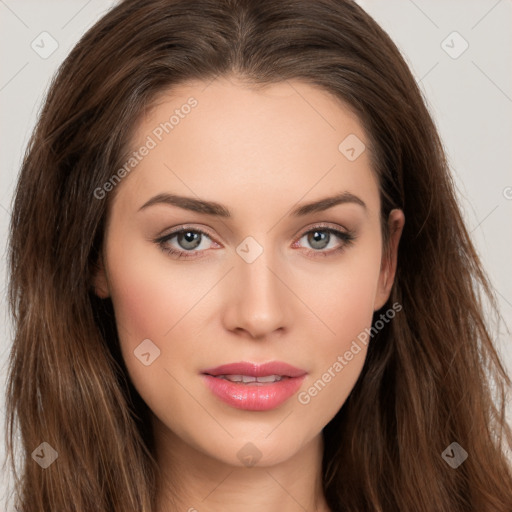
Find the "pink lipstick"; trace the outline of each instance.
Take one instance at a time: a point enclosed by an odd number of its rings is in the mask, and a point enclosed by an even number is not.
[[[241,362],[219,366],[201,371],[206,386],[222,401],[236,408],[252,411],[261,411],[270,410],[278,407],[297,392],[307,372],[283,362],[271,362],[259,365],[255,363]]]

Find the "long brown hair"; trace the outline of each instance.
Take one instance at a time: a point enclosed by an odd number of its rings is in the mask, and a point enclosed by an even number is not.
[[[21,512],[154,511],[158,474],[147,417],[148,409],[130,383],[120,352],[111,301],[98,299],[91,291],[91,278],[101,246],[110,195],[101,201],[93,194],[121,167],[132,128],[157,94],[189,79],[212,80],[217,77],[235,75],[253,85],[296,79],[321,87],[355,110],[369,138],[373,167],[380,183],[383,229],[391,208],[404,209],[406,221],[399,249],[397,277],[388,304],[400,303],[404,310],[372,338],[362,373],[345,404],[324,430],[325,446],[322,471],[324,493],[332,511],[508,512],[512,511],[512,473],[504,453],[511,445],[512,433],[505,421],[505,405],[510,383],[496,352],[483,314],[484,304],[497,310],[494,294],[464,225],[440,139],[412,74],[389,36],[352,0],[123,0],[88,31],[66,59],[53,82],[25,156],[16,190],[10,234],[10,299],[15,328],[7,391],[7,443],[16,480],[16,507]],[[58,452],[58,460],[43,471],[30,455],[44,441]],[[440,456],[453,441],[465,449],[469,457],[455,470]],[[21,443],[21,467],[17,469],[15,439],[18,430]]]

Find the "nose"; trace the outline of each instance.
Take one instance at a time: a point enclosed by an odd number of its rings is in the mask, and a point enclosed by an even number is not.
[[[275,259],[269,257],[271,251],[265,251],[254,261],[250,263],[237,256],[234,269],[231,273],[231,280],[227,283],[229,300],[225,303],[224,318],[224,327],[232,332],[244,333],[248,336],[257,339],[262,339],[270,336],[274,333],[285,331],[290,325],[291,320],[290,299],[293,295],[286,284],[286,276],[283,271],[279,271]]]

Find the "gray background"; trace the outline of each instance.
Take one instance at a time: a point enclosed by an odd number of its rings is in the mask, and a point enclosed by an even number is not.
[[[512,324],[512,281],[509,270],[512,259],[512,233],[511,227],[512,199],[511,147],[512,136],[512,0],[450,0],[441,2],[433,0],[359,0],[360,4],[377,20],[399,46],[421,87],[445,145],[468,227],[495,288],[506,324],[495,326],[496,342],[512,375],[512,350],[511,337],[507,330]],[[12,337],[5,301],[6,276],[5,265],[5,247],[11,200],[21,159],[51,77],[77,40],[115,2],[103,0],[0,0],[0,110],[1,114],[0,189],[0,235],[2,246],[2,264],[0,276],[0,313],[2,320],[0,328],[0,389],[4,389],[7,359]],[[40,53],[51,50],[52,40],[39,35],[47,31],[59,46],[49,57],[43,58],[30,46],[34,40]],[[6,498],[8,475],[2,470],[0,481],[0,502]],[[1,433],[3,437],[4,405],[2,396],[0,403]],[[0,465],[4,460],[4,446],[0,441]]]

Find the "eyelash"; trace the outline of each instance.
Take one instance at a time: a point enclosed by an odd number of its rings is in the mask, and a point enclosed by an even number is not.
[[[320,224],[302,233],[298,238],[299,240],[308,234],[317,231],[329,233],[334,235],[343,241],[342,245],[334,249],[326,250],[322,250],[306,249],[308,254],[312,254],[315,256],[325,257],[340,253],[353,244],[356,238],[355,234],[351,231],[344,232],[325,225]],[[185,226],[181,226],[180,228],[166,235],[153,240],[160,248],[163,252],[177,259],[195,259],[203,256],[193,256],[194,253],[199,253],[205,251],[182,251],[171,248],[165,244],[178,234],[186,232],[198,233],[212,239],[211,235],[205,231],[194,228],[189,228]]]

